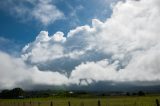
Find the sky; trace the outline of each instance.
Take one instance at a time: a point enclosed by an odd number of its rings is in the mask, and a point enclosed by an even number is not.
[[[1,0],[0,3],[0,11],[1,15],[0,19],[1,23],[0,27],[2,31],[0,33],[1,37],[14,40],[15,42],[19,42],[23,44],[23,45],[29,42],[33,41],[40,31],[45,30],[52,34],[53,34],[58,31],[62,31],[66,34],[70,30],[82,25],[91,24],[91,19],[96,18],[100,19],[103,21],[108,17],[110,16],[112,10],[110,8],[110,3],[115,2],[117,1],[115,0],[107,0],[109,1],[102,0],[97,2],[97,0],[88,0],[90,1],[82,0],[44,0],[22,0],[24,1],[18,0]]]
[[[160,23],[160,0],[89,0],[14,0],[0,0],[0,65],[1,69],[0,72],[0,89],[9,89],[15,87],[20,87],[26,89],[32,89],[39,86],[48,87],[70,87],[75,86],[79,87],[98,86],[102,83],[109,86],[121,85],[144,86],[155,86],[160,85],[160,45],[159,41],[160,39],[159,35],[160,31],[159,29]]]

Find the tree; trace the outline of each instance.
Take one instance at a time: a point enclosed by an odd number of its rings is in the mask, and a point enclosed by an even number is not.
[[[139,91],[138,94],[140,96],[145,96],[145,93],[143,91]]]
[[[9,98],[11,95],[10,90],[5,89],[7,90],[2,90],[0,94],[0,97],[3,98]]]
[[[23,89],[19,88],[15,88],[11,90],[4,90],[0,93],[0,97],[3,98],[19,98],[21,95],[21,97],[24,96],[24,92]]]
[[[130,93],[128,92],[125,94],[128,96],[130,96]]]
[[[24,92],[23,89],[19,88],[15,88],[11,90],[11,91],[13,98],[19,98],[20,96],[24,96]]]

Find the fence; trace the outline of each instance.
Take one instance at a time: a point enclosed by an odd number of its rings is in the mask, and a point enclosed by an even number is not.
[[[97,101],[97,104],[93,103],[95,104],[89,103],[91,104],[85,104],[85,102],[83,102],[83,101],[78,104],[72,104],[72,103],[71,101],[60,103],[51,101],[43,102],[31,102],[33,101],[25,102],[5,102],[1,101],[0,104],[0,106],[160,106],[159,100],[157,98],[154,103],[151,105],[152,104],[143,103],[145,104],[141,103],[133,102],[135,103],[130,103],[126,104],[128,103],[118,104],[111,104],[107,103],[103,104],[105,103],[102,104],[100,100]]]

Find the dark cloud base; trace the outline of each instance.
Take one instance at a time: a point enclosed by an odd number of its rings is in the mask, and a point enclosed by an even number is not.
[[[136,92],[141,90],[146,92],[155,93],[160,92],[160,85],[147,86],[135,85],[127,83],[122,83],[114,84],[110,82],[110,84],[108,81],[108,83],[104,81],[104,83],[103,81],[96,83],[93,83],[87,86],[80,86],[75,84],[68,86],[64,85],[58,86],[53,86],[39,85],[35,85],[31,87],[33,88],[28,90],[45,90],[43,89],[48,90],[46,89],[51,90],[59,90],[74,91],[81,91],[96,92],[119,92],[117,91],[122,92]]]

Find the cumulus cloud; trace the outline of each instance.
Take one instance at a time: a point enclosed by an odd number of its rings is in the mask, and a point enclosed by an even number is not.
[[[113,8],[113,13],[111,17],[104,22],[100,22],[99,20],[95,19],[92,20],[92,27],[88,26],[81,26],[76,28],[72,30],[66,35],[67,37],[62,37],[63,41],[58,43],[53,40],[51,41],[52,38],[57,36],[54,35],[48,38],[49,40],[42,42],[44,43],[38,42],[37,43],[37,39],[29,45],[35,45],[41,43],[40,47],[44,47],[45,44],[50,45],[50,44],[53,46],[45,46],[47,48],[45,53],[44,57],[51,57],[44,59],[46,60],[41,59],[35,62],[31,61],[33,63],[38,64],[44,62],[48,62],[51,58],[53,65],[56,64],[57,59],[61,59],[64,58],[64,63],[59,64],[65,64],[65,57],[72,61],[69,63],[71,64],[77,60],[78,64],[72,67],[72,71],[71,76],[73,77],[75,74],[77,72],[80,77],[80,72],[84,73],[84,70],[87,76],[93,74],[105,76],[105,78],[99,77],[106,80],[114,80],[122,78],[122,80],[127,79],[128,75],[124,76],[120,74],[122,73],[128,72],[128,68],[133,64],[132,62],[136,57],[137,55],[141,55],[141,53],[145,53],[149,51],[159,44],[159,39],[158,32],[159,34],[158,26],[160,22],[159,7],[157,0],[151,1],[133,1],[127,0],[129,1],[121,1],[116,4]],[[34,55],[34,50],[38,49],[38,47],[29,46],[24,52],[24,56],[30,54],[30,57],[25,58],[28,60],[28,58],[32,57],[31,59],[35,60],[34,57],[38,57],[38,55]],[[91,63],[94,66],[104,59],[108,59],[106,61],[107,63],[103,69],[104,69],[101,74],[101,69],[92,68],[90,65]],[[129,68],[129,72],[133,72],[135,76],[142,75],[134,70],[139,70],[140,66],[146,65],[144,60],[139,66],[138,63],[134,63],[135,68]],[[47,52],[50,52],[57,44],[60,46],[56,50],[61,52],[55,56],[53,55],[57,52],[52,52],[53,59],[50,55],[47,55]],[[145,76],[143,80],[147,80],[147,73],[144,68],[141,73]],[[138,76],[131,80],[138,80]],[[99,55],[97,60],[95,58],[96,54]],[[93,53],[94,55],[86,55],[89,53]],[[87,69],[81,69],[84,65]],[[136,58],[138,59],[134,61],[139,61],[140,58]],[[113,71],[114,75],[110,75]],[[46,33],[47,38],[49,33]],[[150,71],[150,76],[153,71]],[[42,53],[38,51],[39,55]],[[86,61],[85,65],[82,63]],[[149,61],[154,60],[147,59]],[[107,72],[109,69],[111,72]],[[115,76],[111,78],[109,76]],[[39,36],[43,33],[42,31]],[[110,68],[112,65],[112,69]],[[95,80],[98,78],[94,78]],[[76,72],[77,67],[78,69]]]
[[[103,22],[102,22],[97,19],[92,19],[92,26],[84,25],[86,26],[80,26],[75,29],[69,31],[68,35],[64,35],[63,32],[58,32],[53,35],[48,35],[48,31],[41,31],[34,41],[30,43],[23,48],[21,57],[23,61],[27,64],[31,65],[31,67],[35,66],[37,67],[39,77],[36,78],[32,81],[38,81],[43,75],[39,73],[43,73],[50,78],[51,74],[58,76],[54,80],[58,81],[57,84],[88,84],[101,81],[107,81],[119,83],[120,82],[130,82],[138,84],[138,82],[147,82],[144,84],[151,84],[151,82],[157,82],[154,84],[159,84],[160,78],[159,66],[160,62],[160,54],[159,56],[160,45],[159,41],[160,39],[159,35],[160,31],[158,26],[160,25],[160,4],[159,0],[142,0],[138,1],[134,0],[127,0],[125,1],[119,1],[113,8],[113,12],[110,18]],[[48,83],[53,79],[47,79],[42,83],[55,84],[57,83]],[[61,79],[60,81],[57,79]]]
[[[36,42],[32,42],[34,43],[28,45],[23,48],[22,52],[27,52],[27,51],[31,53],[25,54],[21,57],[25,60],[28,59],[30,59],[28,60],[32,63],[45,62],[45,61],[55,59],[61,57],[63,54],[63,47],[58,43],[61,42],[65,41],[65,38],[63,37],[63,33],[59,32],[57,32],[54,36],[50,38],[48,35],[48,32],[42,31],[37,37],[35,41]],[[39,58],[40,57],[42,58]]]
[[[23,21],[29,20],[33,19],[37,21],[43,25],[46,26],[50,24],[55,22],[57,20],[64,19],[65,15],[64,17],[63,11],[62,13],[53,3],[52,0],[23,0],[24,1],[15,0],[9,1],[11,0],[7,0],[3,1],[0,1],[1,5],[1,9],[6,10],[4,11],[9,11],[14,17],[15,15]],[[10,5],[11,7],[11,8],[9,7]]]

